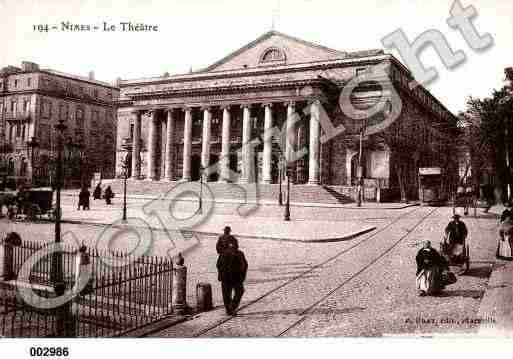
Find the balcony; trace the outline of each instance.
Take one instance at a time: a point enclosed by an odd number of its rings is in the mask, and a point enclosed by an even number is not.
[[[18,112],[14,113],[10,112],[5,113],[5,120],[8,121],[16,122],[19,121],[30,121],[31,117],[31,113],[28,111],[24,112]]]

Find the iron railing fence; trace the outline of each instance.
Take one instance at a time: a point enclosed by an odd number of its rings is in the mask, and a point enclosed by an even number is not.
[[[74,322],[73,330],[65,336],[88,337],[102,337],[119,336],[129,331],[156,321],[172,313],[173,265],[169,258],[146,256],[135,258],[131,255],[120,251],[90,249],[86,252],[89,257],[89,268],[92,275],[87,286],[73,301],[71,315],[64,316]],[[16,277],[25,261],[38,251],[45,248],[45,244],[24,241],[18,246],[8,245],[3,238],[0,242],[4,270],[0,290],[0,336],[15,337],[33,337],[56,336],[56,322],[59,317],[58,312],[59,308],[42,310],[38,304],[30,305],[24,302],[17,292],[17,287],[30,285],[38,295],[37,301],[55,297],[52,269],[52,254],[47,255],[33,266],[27,283]],[[79,249],[63,243],[60,258],[67,291],[74,287],[77,267],[75,260]],[[6,259],[5,255],[7,246],[11,247],[10,271],[14,276],[6,276]]]

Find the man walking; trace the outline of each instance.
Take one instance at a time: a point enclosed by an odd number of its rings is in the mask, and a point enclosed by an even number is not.
[[[239,305],[244,292],[244,288],[243,283],[246,277],[248,265],[243,252],[239,250],[237,241],[234,237],[230,235],[230,227],[225,227],[224,234],[219,239],[216,248],[219,255],[217,262],[218,275],[218,279],[221,283],[224,306],[228,315],[234,315]]]
[[[238,249],[238,243],[236,238],[231,235],[231,229],[228,225],[224,229],[224,234],[219,237],[216,246],[217,253],[220,255],[229,247],[232,246],[236,249]]]

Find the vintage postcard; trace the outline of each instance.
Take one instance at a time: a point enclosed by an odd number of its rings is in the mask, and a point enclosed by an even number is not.
[[[0,347],[10,339],[26,338],[22,351],[26,357],[78,357],[79,338],[140,338],[159,338],[159,344],[178,338],[309,338],[313,344],[322,338],[504,338],[513,335],[513,170],[513,2],[509,0],[372,0],[346,1],[268,0],[264,1],[206,0],[0,0],[0,317]],[[133,355],[120,345],[122,355]]]

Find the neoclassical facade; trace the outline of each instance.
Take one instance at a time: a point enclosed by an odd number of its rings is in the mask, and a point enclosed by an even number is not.
[[[280,158],[288,160],[292,183],[299,184],[353,186],[357,175],[358,162],[363,166],[362,175],[369,186],[394,187],[394,168],[399,167],[415,189],[417,167],[443,164],[451,138],[450,128],[455,122],[454,116],[421,85],[410,90],[411,74],[397,59],[381,50],[353,52],[337,51],[274,31],[271,31],[205,69],[185,74],[120,81],[120,98],[118,110],[117,153],[117,174],[121,175],[123,161],[128,161],[130,178],[157,181],[194,181],[200,178],[202,168],[218,164],[216,173],[210,173],[206,179],[210,181],[234,180],[230,173],[238,173],[236,181],[271,184],[279,182]],[[369,72],[368,79],[358,84],[350,96],[355,108],[367,109],[384,97],[391,97],[391,89],[401,98],[402,108],[397,120],[385,122],[380,130],[370,133],[362,132],[362,123],[348,117],[339,100],[342,89],[356,77]],[[380,85],[383,74],[374,74],[372,67],[386,64],[389,88]],[[325,115],[334,129],[345,129],[326,140],[329,126],[314,120]],[[369,127],[384,120],[387,105],[383,109],[364,122]],[[264,136],[274,127],[283,131],[281,136]]]

